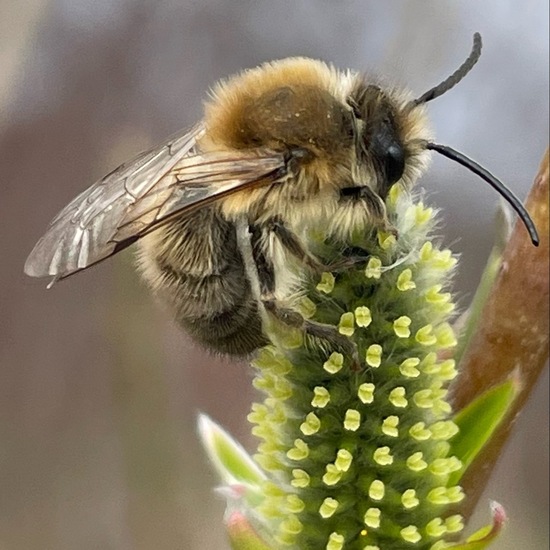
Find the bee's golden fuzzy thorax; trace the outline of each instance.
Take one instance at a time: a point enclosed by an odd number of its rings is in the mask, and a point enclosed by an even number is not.
[[[351,110],[345,102],[346,97],[356,76],[349,73],[342,73],[322,62],[304,58],[291,58],[264,64],[216,85],[212,93],[213,99],[205,104],[205,121],[208,132],[206,144],[238,148],[262,145],[274,145],[276,141],[288,143],[289,135],[296,141],[307,127],[311,135],[306,137],[326,147],[332,137],[330,146],[334,148],[334,137],[338,131],[339,138],[342,126],[349,123]]]
[[[353,129],[352,110],[346,99],[358,77],[351,73],[339,71],[322,62],[304,58],[291,58],[264,64],[221,82],[212,90],[212,99],[205,104],[205,124],[207,131],[199,146],[206,150],[244,149],[262,147],[286,152],[293,148],[301,148],[312,152],[311,158],[302,161],[299,177],[279,192],[271,193],[266,206],[279,210],[294,201],[305,202],[324,190],[336,189],[341,181],[350,180],[353,161]],[[229,218],[243,211],[249,212],[253,204],[264,200],[264,189],[257,189],[247,193],[238,193],[224,201],[222,209]]]

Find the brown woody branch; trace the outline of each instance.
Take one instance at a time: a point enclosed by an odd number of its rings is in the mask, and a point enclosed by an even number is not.
[[[467,519],[471,515],[486,485],[517,418],[548,360],[549,326],[549,153],[547,149],[526,204],[540,234],[540,244],[538,248],[533,247],[522,224],[518,222],[504,251],[502,266],[480,317],[480,322],[460,365],[460,377],[454,388],[453,407],[458,411],[490,388],[513,376],[519,381],[520,392],[512,410],[486,447],[475,460],[460,483],[469,497],[460,511]]]

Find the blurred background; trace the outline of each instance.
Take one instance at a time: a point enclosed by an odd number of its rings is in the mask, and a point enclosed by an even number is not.
[[[192,0],[0,0],[0,314],[0,549],[5,550],[198,550],[227,548],[222,527],[223,502],[211,491],[217,482],[198,443],[195,428],[197,411],[205,411],[224,425],[250,449],[254,448],[245,417],[254,398],[248,366],[210,357],[195,346],[171,323],[170,315],[155,304],[131,268],[132,256],[129,252],[46,291],[44,283],[23,276],[24,259],[55,213],[81,190],[131,156],[200,118],[205,91],[219,78],[269,59],[301,54],[386,76],[389,82],[407,85],[418,95],[451,73],[469,52],[473,31],[481,31],[486,46],[479,65],[458,87],[429,106],[438,139],[469,154],[500,175],[522,198],[530,186],[548,139],[548,2],[544,0],[441,0],[379,2],[372,0],[248,1]],[[545,376],[516,426],[516,430],[483,501],[475,525],[488,520],[488,497],[504,504],[512,519],[498,548],[532,550],[548,547],[548,384]],[[472,174],[439,157],[423,180],[431,201],[443,208],[445,242],[463,255],[456,286],[463,306],[469,303],[491,245],[497,195]]]

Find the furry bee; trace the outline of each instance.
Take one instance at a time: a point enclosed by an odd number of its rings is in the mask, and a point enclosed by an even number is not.
[[[471,54],[453,75],[415,100],[402,90],[386,89],[352,71],[341,72],[323,62],[302,58],[292,58],[265,64],[219,83],[206,103],[203,122],[118,168],[77,197],[57,215],[26,261],[25,272],[32,277],[51,276],[57,281],[115,254],[139,239],[139,269],[153,291],[173,307],[178,321],[196,341],[211,350],[232,355],[245,355],[268,342],[262,328],[260,307],[314,335],[331,340],[339,336],[283,307],[277,297],[279,284],[276,271],[281,250],[313,269],[332,269],[309,251],[300,235],[311,224],[327,219],[326,233],[342,240],[356,223],[392,230],[385,213],[385,199],[390,188],[398,182],[410,187],[425,168],[430,150],[435,150],[470,168],[503,194],[520,215],[536,244],[536,230],[523,206],[499,180],[459,152],[431,141],[424,104],[448,91],[467,74],[480,57],[481,37],[476,33]],[[260,288],[258,298],[253,291],[237,229],[240,222],[246,225]]]

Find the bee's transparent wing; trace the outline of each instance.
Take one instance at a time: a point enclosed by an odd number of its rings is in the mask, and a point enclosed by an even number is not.
[[[54,218],[45,234],[34,247],[25,264],[25,274],[36,277],[50,276],[60,279],[86,268],[120,251],[173,216],[197,207],[249,186],[273,182],[284,176],[286,169],[283,155],[265,150],[202,153],[197,148],[197,142],[204,133],[204,125],[198,124],[188,132],[175,138],[121,166],[78,196]]]

